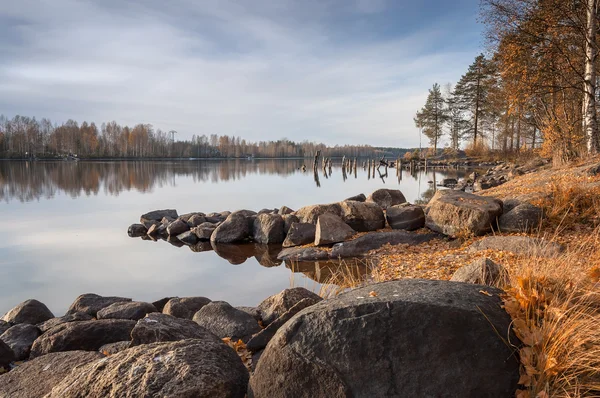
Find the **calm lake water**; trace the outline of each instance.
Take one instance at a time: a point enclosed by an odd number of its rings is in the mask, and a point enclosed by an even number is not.
[[[164,241],[153,242],[127,236],[127,226],[138,221],[141,214],[154,209],[175,208],[181,214],[194,211],[209,212],[226,210],[276,208],[285,205],[294,209],[311,204],[339,201],[362,192],[367,195],[378,188],[398,188],[410,202],[433,195],[430,180],[462,176],[464,171],[433,171],[412,175],[406,170],[399,179],[391,168],[388,177],[372,177],[360,167],[356,174],[343,175],[341,168],[335,166],[330,177],[321,172],[316,182],[312,171],[303,172],[299,169],[305,160],[237,160],[232,161],[46,162],[0,161],[0,209],[4,227],[0,229],[0,315],[22,301],[33,297],[45,303],[57,316],[63,314],[77,295],[89,292],[105,295],[119,295],[143,301],[154,301],[166,296],[205,296],[215,300],[224,300],[234,305],[256,305],[266,297],[294,284],[318,291],[321,273],[308,265],[294,275],[285,264],[278,265],[269,259],[277,252],[268,253],[264,248],[251,245],[235,250],[194,252],[187,247],[175,247]]]

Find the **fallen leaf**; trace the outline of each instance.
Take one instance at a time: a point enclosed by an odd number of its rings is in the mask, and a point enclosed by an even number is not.
[[[371,291],[369,294],[369,296],[373,297],[377,297],[377,293],[375,291]]]
[[[486,295],[491,297],[493,295],[488,292],[484,290],[480,290],[479,293]]]

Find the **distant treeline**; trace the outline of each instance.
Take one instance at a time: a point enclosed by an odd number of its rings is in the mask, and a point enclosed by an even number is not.
[[[207,135],[194,135],[191,140],[176,141],[171,131],[155,130],[152,125],[139,123],[132,127],[120,125],[114,121],[103,123],[98,127],[95,123],[68,121],[61,124],[54,124],[47,118],[39,119],[16,115],[11,119],[0,114],[0,158],[21,158],[28,157],[51,158],[74,154],[81,158],[163,158],[167,157],[184,158],[194,157],[203,158],[231,158],[252,157],[267,158],[312,157],[319,149],[324,157],[383,157],[393,158],[413,150],[396,148],[380,148],[367,145],[349,145],[329,147],[323,144],[305,141],[298,143],[284,138],[276,141],[249,142],[240,137],[213,134]]]

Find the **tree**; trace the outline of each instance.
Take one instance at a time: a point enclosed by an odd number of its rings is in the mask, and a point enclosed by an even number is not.
[[[443,126],[448,120],[448,112],[445,101],[442,95],[439,84],[435,83],[430,90],[424,107],[419,111],[417,113],[414,119],[416,126],[423,129],[423,133],[429,138],[430,144],[433,146],[434,154],[437,154],[437,146],[439,141],[443,134]]]

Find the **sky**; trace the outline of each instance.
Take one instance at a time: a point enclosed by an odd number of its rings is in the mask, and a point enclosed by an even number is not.
[[[59,123],[70,119],[100,123],[115,120],[122,124],[150,123],[156,128],[178,131],[177,140],[189,139],[195,134],[240,136],[250,141],[286,139],[317,141],[330,145],[365,144],[375,146],[418,147],[419,135],[412,118],[425,101],[428,90],[434,83],[456,82],[482,49],[481,26],[477,21],[479,0],[408,0],[94,0],[0,0],[0,114],[45,117]]]

